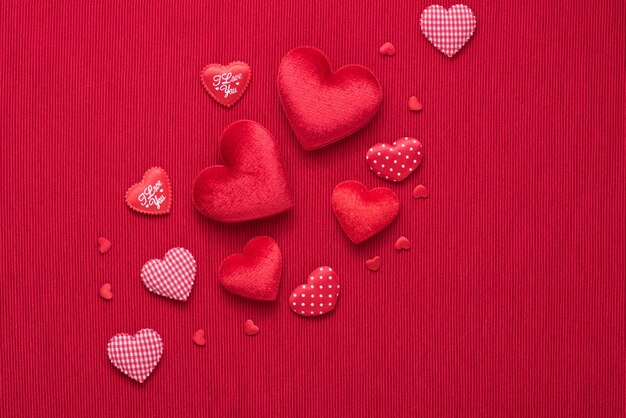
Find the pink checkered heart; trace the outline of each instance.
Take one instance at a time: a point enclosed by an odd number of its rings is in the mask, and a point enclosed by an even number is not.
[[[142,383],[152,372],[160,360],[163,352],[163,343],[161,337],[155,330],[145,328],[139,331],[135,335],[123,334],[117,334],[110,339],[107,348],[107,352],[109,359],[114,366],[126,375],[137,382]]]
[[[153,259],[145,263],[141,271],[141,278],[146,287],[152,292],[158,295],[181,301],[186,301],[190,293],[194,283],[196,268],[196,262],[191,252],[182,247],[178,247],[169,250],[165,255],[163,259]]]
[[[420,22],[421,29],[425,37],[439,50],[449,57],[451,57],[455,54],[464,46],[474,33],[476,26],[476,19],[474,14],[470,8],[462,4],[458,4],[446,9],[439,5],[432,5],[428,7],[422,12]]]

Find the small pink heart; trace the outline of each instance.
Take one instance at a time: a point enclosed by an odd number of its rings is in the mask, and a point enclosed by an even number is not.
[[[411,243],[406,237],[402,236],[397,239],[397,240],[395,244],[395,249],[398,250],[407,250],[411,249]]]
[[[204,346],[206,343],[205,333],[203,329],[198,329],[193,335],[192,339],[194,343],[198,345],[199,346]]]
[[[244,329],[245,333],[249,336],[253,336],[259,333],[259,327],[256,325],[254,323],[251,319],[246,320],[246,321],[244,325]]]
[[[380,267],[381,263],[381,258],[382,257],[378,256],[373,257],[375,258],[369,259],[365,263],[367,268],[373,271],[377,271]]]
[[[101,286],[99,290],[99,294],[103,299],[107,300],[111,300],[113,296],[111,285],[110,283],[106,283]]]
[[[414,190],[413,191],[413,197],[417,199],[420,198],[427,198],[429,194],[428,190],[425,186],[420,184],[421,185],[416,186]]]
[[[408,102],[408,106],[409,110],[417,112],[423,109],[423,105],[419,102],[416,96],[411,96]]]
[[[391,56],[395,55],[396,49],[395,51],[395,47],[392,43],[388,42],[386,42],[380,47],[379,51],[381,55],[386,56]]]
[[[110,249],[112,245],[111,241],[110,241],[106,238],[102,237],[98,237],[98,251],[102,254],[103,254],[107,253]]]

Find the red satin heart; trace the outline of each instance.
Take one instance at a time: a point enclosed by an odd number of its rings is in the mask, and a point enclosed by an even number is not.
[[[232,123],[225,129],[220,140],[220,151],[225,164],[207,167],[194,179],[193,198],[195,207],[204,215],[215,220],[225,222],[239,222],[271,216],[292,208],[293,203],[284,168],[273,136],[261,125],[253,121],[243,120]]]
[[[375,116],[382,99],[382,91],[377,79],[368,68],[358,65],[344,66],[333,73],[326,57],[322,51],[311,47],[298,47],[287,53],[283,58],[279,67],[277,82],[282,105],[296,135],[304,149],[310,150],[322,147],[339,140],[361,129]]]
[[[292,292],[289,301],[290,308],[296,313],[303,316],[317,316],[322,315],[331,311],[335,308],[340,291],[340,284],[339,279],[335,271],[331,268],[326,266],[322,266],[310,273],[307,284],[296,287]]]
[[[162,215],[170,212],[172,201],[172,193],[170,180],[165,170],[159,167],[152,167],[145,172],[141,181],[131,186],[127,191],[125,197],[127,204],[131,209],[144,214],[157,215]]]
[[[345,181],[336,186],[332,195],[332,208],[342,227],[350,239],[357,244],[364,241],[384,229],[394,220],[398,213],[400,204],[398,197],[392,190],[382,187],[369,190],[362,184],[356,181]]]
[[[380,143],[376,144],[369,149],[366,155],[366,159],[371,171],[379,177],[389,181],[396,182],[401,181],[414,172],[421,162],[423,156],[422,145],[414,138],[405,137],[397,140],[392,144]]]
[[[228,257],[223,261],[219,269],[219,280],[228,291],[243,297],[259,300],[270,301],[275,300],[278,292],[282,269],[282,253],[276,242],[269,237],[262,236],[254,238],[247,243],[242,254],[235,254]]]
[[[213,99],[222,105],[228,108],[235,104],[241,98],[249,83],[251,76],[251,71],[249,66],[245,62],[237,61],[227,65],[215,64],[210,64],[205,67],[202,72],[201,77],[202,82],[206,90]]]

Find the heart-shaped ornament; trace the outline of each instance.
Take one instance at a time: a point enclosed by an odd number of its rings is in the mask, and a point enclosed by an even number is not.
[[[101,254],[105,254],[106,253],[110,250],[112,245],[111,241],[104,237],[99,237],[97,241],[98,243],[98,250]]]
[[[201,80],[206,90],[212,98],[220,104],[228,108],[232,106],[241,98],[249,83],[251,76],[251,69],[247,63],[240,61],[236,61],[227,65],[215,64],[210,64],[205,67],[201,74]]]
[[[165,170],[160,167],[152,167],[145,172],[141,181],[131,186],[126,192],[125,199],[128,206],[132,209],[143,214],[156,215],[161,215],[169,213],[172,203],[172,193],[170,180]]]
[[[256,325],[254,323],[251,319],[249,319],[245,321],[244,326],[244,332],[249,336],[253,336],[259,333],[259,327]]]
[[[306,284],[296,287],[291,293],[289,304],[290,308],[296,313],[303,316],[317,316],[322,315],[331,311],[335,308],[340,292],[340,284],[339,279],[335,271],[331,268],[327,266],[322,266],[310,273]]]
[[[114,366],[126,375],[137,382],[142,383],[152,372],[160,360],[163,352],[163,343],[159,334],[155,331],[151,329],[142,329],[134,335],[124,334],[118,334],[112,337],[108,344],[107,349],[108,358]]]
[[[193,187],[193,198],[195,207],[206,217],[223,222],[239,222],[271,216],[292,208],[293,203],[285,171],[273,136],[262,126],[254,121],[240,120],[229,125],[224,131],[220,140],[220,148],[224,165],[211,166],[205,169],[196,177]]]
[[[368,190],[362,183],[355,181],[345,181],[336,186],[332,195],[332,208],[343,229],[351,240],[357,244],[364,241],[384,229],[394,220],[398,213],[400,204],[398,197],[391,189],[381,187]]]
[[[219,269],[219,279],[223,287],[232,293],[248,298],[267,301],[275,300],[278,292],[282,269],[282,253],[277,243],[269,237],[262,236],[251,239],[245,246],[242,254],[234,254],[226,258],[222,263]]]
[[[181,247],[169,249],[163,259],[154,259],[150,260],[143,265],[141,272],[141,277],[144,284],[150,291],[158,295],[181,301],[187,300],[194,284],[196,269],[196,261],[191,252],[186,249]]]
[[[305,150],[310,150],[326,146],[347,136],[362,128],[375,116],[382,99],[382,92],[379,82],[369,69],[359,65],[344,66],[333,73],[327,58],[322,51],[311,47],[298,47],[287,53],[283,58],[279,67],[277,82],[282,105],[296,136]]]
[[[415,171],[421,162],[423,155],[421,143],[413,138],[406,137],[396,140],[393,144],[379,143],[371,147],[366,154],[366,160],[371,171],[379,177],[392,182],[398,182],[403,180]]]
[[[476,19],[472,10],[465,5],[458,4],[446,9],[439,5],[432,5],[428,7],[421,13],[420,24],[422,32],[427,39],[439,50],[449,57],[455,55],[468,41],[474,33],[476,26]]]

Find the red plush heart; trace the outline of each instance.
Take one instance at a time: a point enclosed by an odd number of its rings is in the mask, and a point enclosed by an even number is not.
[[[244,332],[249,336],[253,336],[259,333],[259,327],[256,325],[254,323],[251,319],[249,319],[245,321],[244,326]]]
[[[243,120],[232,123],[225,129],[220,140],[220,147],[224,165],[217,165],[206,168],[196,177],[193,187],[193,198],[195,206],[203,215],[215,220],[225,222],[239,222],[271,216],[290,209],[293,205],[285,171],[273,136],[261,125],[253,121]]]
[[[98,251],[102,254],[103,254],[107,253],[110,249],[112,245],[111,241],[104,237],[99,237],[97,243],[98,241]]]
[[[318,316],[332,311],[335,307],[340,291],[340,283],[337,275],[332,268],[326,266],[322,266],[310,273],[307,284],[296,287],[292,292],[289,301],[289,306],[295,313],[305,316]]]
[[[149,376],[160,360],[163,352],[163,343],[159,334],[155,331],[151,329],[142,329],[133,336],[128,334],[118,334],[111,338],[108,344],[107,351],[109,359],[113,365],[129,377],[141,383]]]
[[[219,280],[228,291],[243,297],[259,300],[270,301],[276,299],[282,271],[282,253],[276,242],[269,237],[261,236],[254,238],[247,243],[242,254],[235,254],[228,257],[223,261],[219,269]]]
[[[396,250],[410,250],[411,248],[411,243],[406,237],[402,236],[397,239],[395,244],[394,246]]]
[[[400,203],[398,197],[392,190],[382,187],[369,190],[362,184],[356,181],[345,181],[336,186],[332,195],[332,208],[342,227],[350,239],[357,244],[380,232],[394,220],[398,213]]]
[[[287,53],[282,59],[278,73],[278,87],[283,108],[297,137],[304,149],[309,150],[322,147],[341,139],[364,127],[375,115],[382,99],[382,91],[377,79],[367,68],[359,65],[344,66],[333,73],[326,57],[322,51],[311,47],[298,47]]]
[[[111,284],[109,283],[105,283],[100,287],[99,292],[100,295],[103,299],[107,300],[111,300],[113,296]]]
[[[376,144],[369,149],[366,155],[366,159],[371,171],[379,177],[390,181],[397,182],[401,181],[410,175],[420,164],[423,156],[422,145],[414,138],[405,137],[397,140],[391,144],[380,143]]]
[[[200,329],[199,329],[193,333],[192,339],[195,344],[199,346],[204,346],[206,343],[206,339],[204,330]]]
[[[250,67],[245,62],[237,61],[227,65],[215,64],[209,64],[202,71],[201,78],[203,85],[212,98],[222,105],[228,108],[235,104],[241,97],[247,88],[251,75]]]
[[[165,255],[163,259],[154,259],[150,260],[143,265],[141,272],[141,277],[144,284],[150,291],[156,294],[173,299],[183,301],[187,300],[194,284],[196,269],[196,262],[191,252],[182,247],[178,247],[169,250]]]
[[[366,260],[366,264],[365,262],[367,268],[373,271],[377,271],[380,267],[381,263],[381,257],[379,256],[375,256],[374,258]]]
[[[131,186],[126,192],[125,199],[130,208],[140,213],[154,215],[160,215],[169,213],[172,202],[172,194],[170,180],[165,170],[159,167],[152,167],[145,172],[141,181]]]

